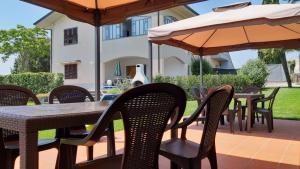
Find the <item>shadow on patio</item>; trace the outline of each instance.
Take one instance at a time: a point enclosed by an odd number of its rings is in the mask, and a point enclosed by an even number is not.
[[[228,126],[220,126],[220,127],[217,133],[216,142],[219,169],[300,169],[300,121],[275,120],[275,128],[273,133],[268,133],[265,125],[257,124],[253,128],[252,133],[240,132],[238,131],[234,134],[230,134]],[[55,164],[57,150],[51,150],[40,153],[40,169],[53,169]],[[202,125],[197,126],[194,122],[190,127],[187,134],[188,138],[196,142],[200,142],[202,131]],[[95,155],[100,156],[106,154],[106,147],[105,138],[95,146]],[[116,132],[116,146],[119,153],[122,152],[124,141],[123,132]],[[81,161],[86,159],[86,154],[84,146],[79,148],[77,161]],[[162,157],[160,159],[160,169],[169,168],[169,162],[166,158]],[[209,169],[210,167],[207,159],[202,161],[202,168]],[[164,137],[164,139],[168,139],[171,133],[167,132]],[[15,169],[19,169],[19,158],[18,160]]]

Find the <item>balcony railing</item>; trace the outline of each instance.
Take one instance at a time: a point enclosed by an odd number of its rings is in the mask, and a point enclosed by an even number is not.
[[[138,36],[147,35],[148,30],[151,26],[151,17],[144,17],[141,19],[134,19],[134,18],[122,23],[118,24],[109,25],[103,26],[103,40],[109,40],[118,39],[126,37]]]

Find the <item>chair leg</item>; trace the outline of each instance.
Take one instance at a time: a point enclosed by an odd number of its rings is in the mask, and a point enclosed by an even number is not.
[[[270,113],[271,119],[272,131],[274,128],[274,123],[273,116],[273,112]]]
[[[115,140],[114,129],[114,125],[113,120],[109,125],[109,127],[107,128],[109,128],[107,136],[107,154],[109,157],[114,156],[116,155],[115,146]]]
[[[259,122],[259,116],[257,112],[256,115],[257,122]]]
[[[89,161],[93,160],[93,146],[88,146],[90,147],[87,147],[86,151],[87,149],[87,160]]]
[[[201,160],[195,160],[192,162],[193,163],[189,165],[191,166],[186,168],[188,169],[201,169]]]
[[[18,156],[18,154],[11,152],[6,152],[6,157],[4,167],[4,169],[14,169],[15,161]],[[6,163],[6,167],[5,165]]]
[[[271,118],[270,114],[266,113],[265,115],[267,123],[268,131],[270,134],[272,131],[272,123],[271,125],[272,121],[271,123]]]
[[[233,133],[234,133],[234,115],[235,117],[234,113],[232,113],[230,112],[227,117],[228,117],[228,119],[230,127],[230,132]]]
[[[262,124],[264,124],[264,115],[262,113],[261,117],[262,121]]]
[[[209,152],[207,157],[208,157],[211,167],[211,169],[218,169],[217,158],[215,145],[214,145]]]
[[[220,119],[220,121],[221,125],[225,125],[225,121],[224,116],[223,114]]]
[[[242,107],[242,120],[245,120],[246,108],[247,107]]]
[[[179,169],[182,168],[175,163],[171,161],[170,164],[170,169]]]
[[[237,111],[238,122],[239,124],[240,131],[243,131],[242,120],[242,114],[240,109],[239,111]]]

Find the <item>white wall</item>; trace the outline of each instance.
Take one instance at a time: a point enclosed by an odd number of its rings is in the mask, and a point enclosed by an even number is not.
[[[93,84],[95,72],[94,71],[94,55],[95,51],[94,38],[94,27],[90,26],[90,25],[75,21],[71,20],[64,16],[57,20],[52,27],[52,38],[53,36],[52,43],[52,71],[55,73],[64,73],[64,63],[71,62],[77,60],[81,60],[77,67],[78,71],[78,78],[70,80],[65,80],[65,84],[69,84],[78,85],[90,89],[94,88]],[[72,28],[77,26],[78,30],[78,44],[70,45],[64,45],[64,29]]]
[[[49,21],[47,28],[52,29],[53,38],[52,41],[52,70],[56,73],[64,73],[64,63],[80,60],[78,67],[78,79],[70,80],[65,80],[65,84],[70,84],[82,86],[90,90],[94,90],[95,69],[94,71],[95,63],[94,64],[95,56],[95,31],[93,26],[80,22],[74,21],[63,15],[60,16],[54,16],[59,19]],[[101,41],[101,81],[102,85],[107,79],[113,79],[113,72],[114,66],[117,60],[121,60],[121,66],[124,68],[123,72],[125,75],[125,69],[124,65],[132,65],[140,63],[147,63],[147,72],[149,77],[150,69],[148,51],[148,40],[146,36],[137,36],[135,37],[130,37],[113,40]],[[160,60],[158,56],[158,46],[153,44],[153,75],[161,74],[174,76],[177,75],[187,75],[188,69],[188,65],[191,60],[191,56],[187,51],[177,48],[164,45],[160,47]],[[183,7],[160,11],[160,25],[162,25],[164,21],[164,16],[173,16],[180,20],[194,15],[192,12],[188,11]],[[78,30],[78,44],[65,46],[64,43],[64,29],[72,28],[77,26]],[[152,27],[158,26],[158,13],[156,12],[144,16],[150,16]],[[47,25],[46,20],[40,25]],[[160,73],[158,69],[160,63]]]
[[[298,56],[295,60],[295,66],[294,73],[300,74],[300,56]],[[299,0],[299,2],[300,2],[300,1]]]
[[[164,75],[169,76],[174,76],[172,77],[179,76],[184,76],[188,74],[188,64],[186,64],[177,58],[175,57],[169,57],[164,60]]]

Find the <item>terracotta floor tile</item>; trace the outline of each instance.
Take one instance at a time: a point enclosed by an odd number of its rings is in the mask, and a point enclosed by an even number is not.
[[[228,126],[220,126],[217,133],[216,142],[218,163],[219,169],[300,169],[300,121],[275,120],[275,129],[272,133],[268,133],[266,125],[262,125],[256,123],[251,133],[237,131],[238,127],[236,127],[236,131],[233,135],[229,131]],[[39,165],[40,169],[54,169],[57,151],[53,149],[39,153],[40,161]],[[203,125],[196,126],[194,122],[188,129],[187,136],[189,140],[200,143],[202,133]],[[102,156],[106,154],[106,140],[105,138],[101,140],[101,142],[96,144],[94,150],[95,156]],[[123,132],[116,132],[116,146],[119,154],[123,152],[124,138]],[[86,151],[85,147],[79,147],[78,152],[77,161],[82,161],[86,159]],[[160,169],[169,169],[169,160],[160,156]],[[203,159],[202,162],[202,168],[206,169],[210,169],[210,165],[207,159]],[[162,140],[166,140],[170,138],[170,132],[166,132]],[[15,169],[19,169],[19,157],[16,162]]]

